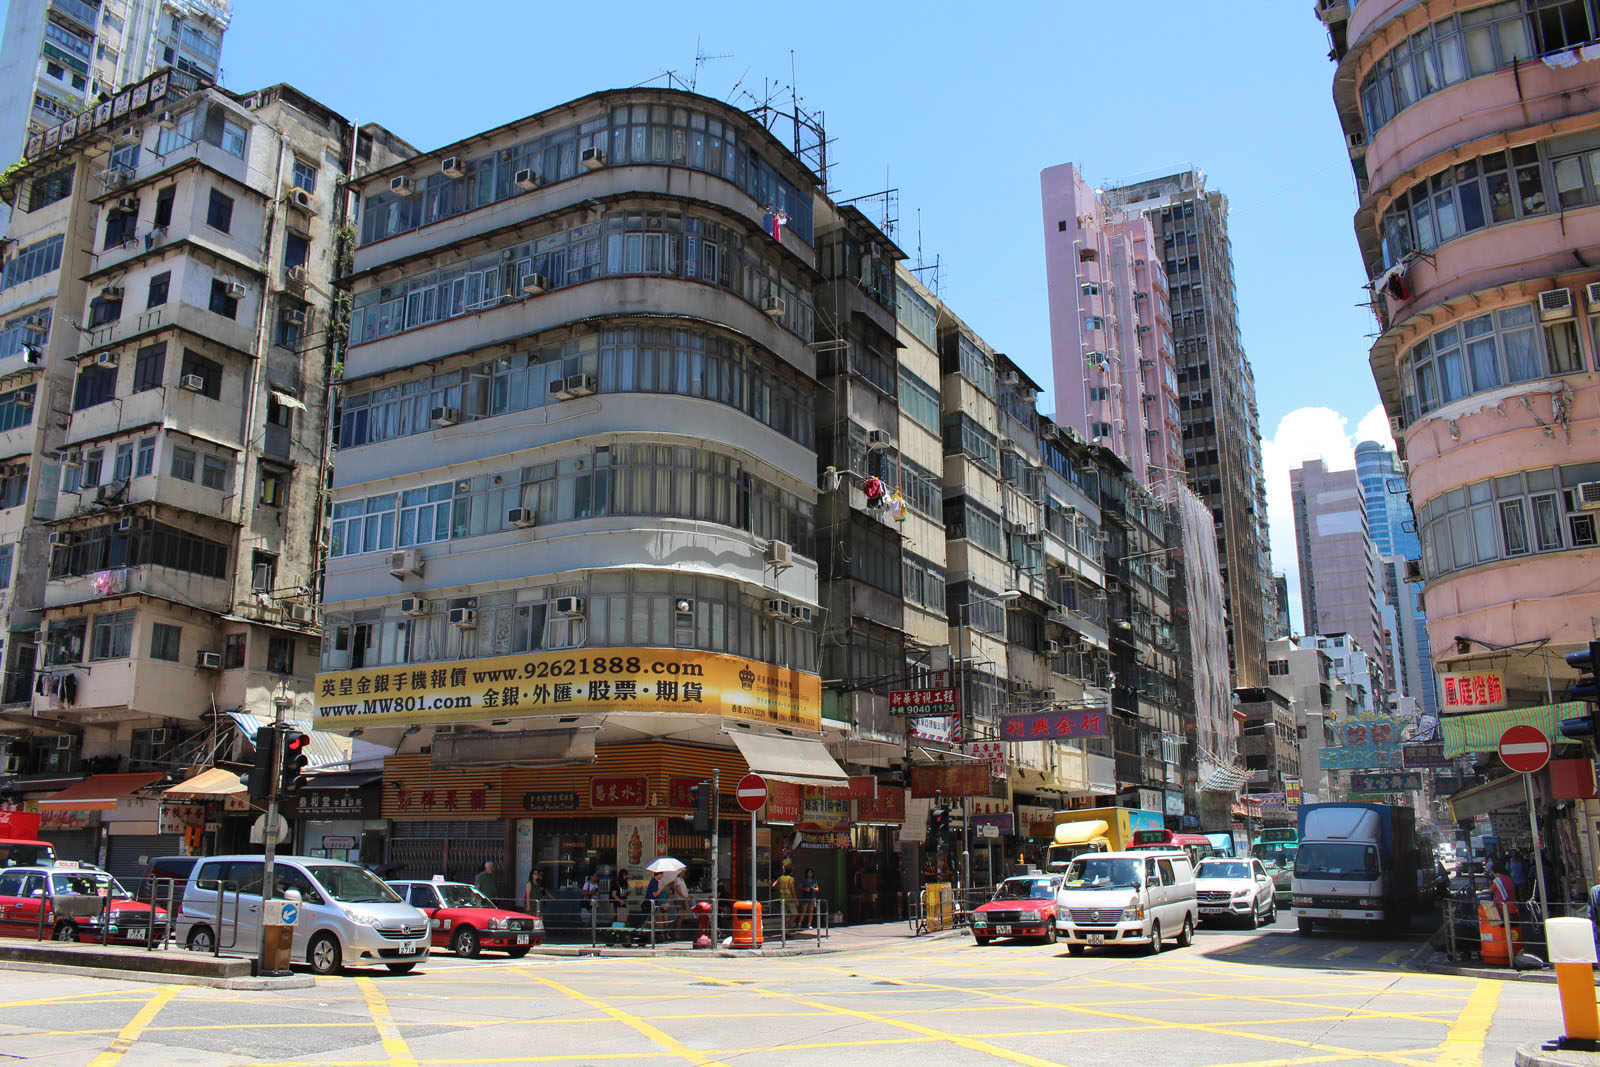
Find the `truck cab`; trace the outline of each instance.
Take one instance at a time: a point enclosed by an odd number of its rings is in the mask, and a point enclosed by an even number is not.
[[[1300,812],[1300,830],[1292,877],[1292,900],[1300,934],[1310,935],[1318,921],[1359,921],[1392,926],[1406,923],[1417,901],[1412,809],[1367,803],[1332,803],[1304,806]]]

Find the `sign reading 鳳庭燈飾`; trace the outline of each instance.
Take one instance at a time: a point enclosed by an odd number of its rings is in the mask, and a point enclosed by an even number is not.
[[[1449,672],[1442,675],[1441,690],[1443,697],[1443,710],[1447,712],[1496,710],[1507,707],[1507,699],[1502,672],[1498,670],[1478,670],[1466,672]]]

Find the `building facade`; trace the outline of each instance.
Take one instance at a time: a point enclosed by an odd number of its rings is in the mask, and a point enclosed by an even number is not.
[[[1290,472],[1290,479],[1304,623],[1307,633],[1349,633],[1363,648],[1378,654],[1383,662],[1389,645],[1383,620],[1384,599],[1381,569],[1376,548],[1368,532],[1363,492],[1355,471],[1328,471],[1320,460],[1309,460]]]
[[[1393,452],[1374,441],[1358,443],[1355,452],[1357,475],[1363,490],[1369,529],[1382,565],[1385,598],[1393,614],[1391,641],[1394,662],[1393,683],[1404,692],[1417,698],[1426,718],[1436,717],[1438,708],[1421,578],[1421,550],[1414,516],[1411,511],[1403,473]]]

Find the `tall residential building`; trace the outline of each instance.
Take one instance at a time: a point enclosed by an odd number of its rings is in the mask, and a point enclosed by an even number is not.
[[[1335,744],[1334,724],[1336,709],[1330,659],[1326,652],[1303,639],[1280,637],[1269,645],[1268,671],[1272,688],[1290,700],[1297,724],[1301,755],[1300,766],[1303,789],[1322,800],[1334,799],[1328,792],[1329,774],[1321,765],[1321,750]]]
[[[1383,587],[1379,559],[1368,530],[1363,494],[1355,471],[1327,471],[1321,460],[1308,460],[1290,473],[1304,628],[1309,633],[1348,633],[1367,651],[1380,656],[1387,647],[1383,622]]]
[[[1056,422],[1109,449],[1129,467],[1137,481],[1148,484],[1183,472],[1184,453],[1167,279],[1150,218],[1108,206],[1072,163],[1044,169],[1041,176]]]
[[[1382,564],[1385,598],[1394,612],[1394,631],[1391,643],[1395,651],[1394,685],[1417,699],[1428,719],[1437,715],[1437,699],[1420,576],[1420,542],[1406,489],[1405,479],[1394,454],[1376,442],[1360,442],[1355,451],[1357,475],[1362,487],[1369,529]]]
[[[348,205],[341,183],[367,161],[393,158],[381,134],[357,133],[343,117],[286,85],[237,96],[168,69],[125,90],[115,117],[79,119],[41,139],[5,192],[15,210],[5,237],[14,250],[0,276],[0,562],[6,647],[0,705],[18,793],[59,787],[64,773],[146,772],[145,785],[168,771],[235,757],[280,700],[293,720],[308,720],[320,636],[315,609],[325,515],[323,485],[334,289]],[[71,836],[106,829],[100,841],[64,839],[125,875],[133,858],[175,844],[156,837],[149,802],[127,797],[92,823],[61,827]],[[225,850],[245,844],[248,819],[229,818],[206,846]]]
[[[1333,41],[1333,101],[1350,154],[1360,200],[1354,225],[1380,330],[1368,356],[1395,437],[1418,524],[1432,660],[1447,671],[1501,670],[1512,706],[1546,703],[1549,664],[1556,663],[1555,689],[1565,682],[1558,657],[1596,637],[1600,600],[1589,574],[1600,567],[1600,535],[1593,510],[1600,495],[1600,390],[1593,373],[1600,364],[1600,177],[1592,163],[1600,138],[1600,112],[1592,98],[1600,17],[1593,5],[1542,0],[1456,0],[1426,5],[1372,0],[1356,5],[1318,4]]]
[[[1286,572],[1278,572],[1273,575],[1273,602],[1274,612],[1271,632],[1280,637],[1292,634],[1293,629]]]
[[[1204,175],[1193,170],[1106,190],[1103,197],[1107,207],[1148,218],[1168,285],[1184,456],[1189,484],[1212,510],[1218,553],[1227,592],[1230,667],[1236,687],[1265,686],[1266,644],[1274,607],[1259,427],[1253,373],[1240,339],[1226,197],[1206,186]],[[1065,236],[1047,232],[1047,241]]]

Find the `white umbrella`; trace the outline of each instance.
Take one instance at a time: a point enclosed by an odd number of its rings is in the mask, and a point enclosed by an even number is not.
[[[645,868],[647,872],[667,875],[673,875],[686,869],[686,864],[676,859],[663,856],[651,861]]]

